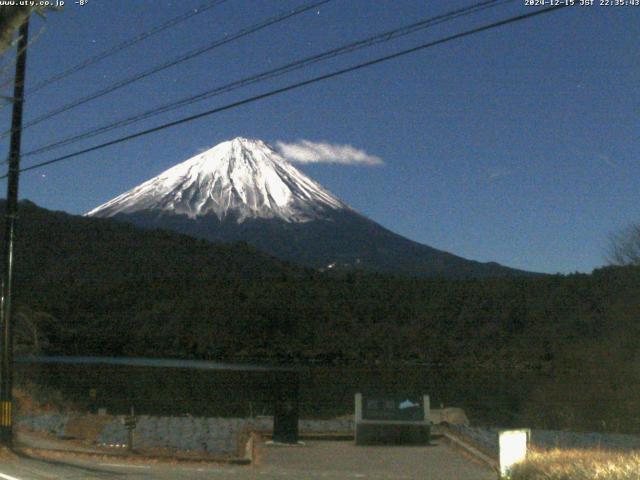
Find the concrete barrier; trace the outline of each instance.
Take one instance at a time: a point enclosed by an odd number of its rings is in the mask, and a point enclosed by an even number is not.
[[[468,417],[462,408],[452,407],[440,409],[431,409],[430,421],[435,424],[445,423],[455,425],[463,425],[467,426],[470,425]]]

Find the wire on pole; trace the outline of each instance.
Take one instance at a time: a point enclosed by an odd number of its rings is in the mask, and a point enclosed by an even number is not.
[[[226,35],[205,46],[190,51],[178,57],[132,76],[119,81],[100,90],[61,106],[33,119],[22,126],[23,130],[41,123],[89,102],[97,99],[131,84],[201,55],[222,46],[298,15],[325,4],[333,0],[320,0],[312,3],[307,3],[298,7],[262,21],[249,27],[244,28],[231,35]],[[0,134],[0,138],[4,138],[12,132],[8,130]]]
[[[529,13],[512,17],[423,44],[339,70],[303,81],[295,83],[261,94],[250,97],[199,113],[131,134],[87,148],[29,166],[20,170],[22,172],[37,169],[85,154],[128,141],[202,118],[291,91],[382,63],[462,38],[555,11],[566,7],[568,5],[559,5],[542,9]],[[0,179],[5,178],[4,174]]]
[[[148,38],[175,26],[195,16],[203,13],[227,1],[228,0],[212,0],[201,5],[150,29],[131,38],[125,40],[93,56],[89,57],[82,61],[57,74],[51,76],[37,83],[26,92],[26,96],[31,95],[45,87],[50,85],[99,62],[123,50],[141,42]]]
[[[281,76],[323,61],[396,39],[446,22],[506,3],[510,3],[515,0],[489,0],[471,6],[436,16],[426,18],[414,23],[380,33],[324,52],[306,57],[269,70],[234,81],[212,89],[208,89],[195,95],[190,95],[186,97],[122,119],[66,137],[57,141],[37,148],[24,153],[22,157],[37,155],[93,137],[180,108],[250,85]]]

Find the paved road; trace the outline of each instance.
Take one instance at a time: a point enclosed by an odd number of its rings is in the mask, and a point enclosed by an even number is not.
[[[154,479],[167,480],[234,479],[241,480],[260,479],[264,480],[281,479],[322,479],[326,480],[363,479],[379,480],[385,479],[464,480],[495,480],[496,474],[488,468],[467,458],[440,440],[436,440],[432,446],[424,447],[357,447],[350,442],[317,441],[296,447],[280,447],[260,445],[257,450],[256,466],[243,466],[196,464],[169,464],[165,463],[147,464],[117,461],[103,457],[96,459],[62,457],[44,460],[6,455],[0,457],[0,480],[52,480],[57,479],[80,480],[97,480],[126,479],[147,480]]]

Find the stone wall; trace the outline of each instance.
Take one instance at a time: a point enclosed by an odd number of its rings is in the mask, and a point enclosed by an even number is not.
[[[69,419],[69,415],[59,414],[43,414],[41,415],[34,415],[22,416],[17,419],[17,426],[33,431],[48,433],[60,437],[64,436],[65,428]]]
[[[448,423],[446,424],[464,425],[468,426],[470,423],[465,411],[461,408],[453,407],[448,407],[441,409],[430,409],[430,415],[429,419],[433,424]]]
[[[134,445],[138,448],[165,448],[183,451],[193,451],[220,454],[234,454],[238,449],[238,438],[243,429],[243,422],[239,419],[180,417],[158,417],[140,416],[134,431]],[[107,446],[127,445],[128,432],[123,423],[122,418],[116,417],[112,422],[106,425],[96,440],[99,445]]]
[[[139,416],[134,434],[134,444],[136,448],[164,448],[181,451],[190,451],[217,454],[236,454],[239,448],[238,441],[247,433],[253,431],[271,432],[273,428],[273,417],[241,418],[167,417]],[[33,431],[45,432],[61,437],[69,436],[72,424],[81,420],[86,424],[88,416],[58,415],[20,416],[17,426]],[[101,446],[113,447],[126,445],[128,440],[128,432],[124,425],[124,416],[115,416],[106,418],[98,416],[102,421],[95,438],[84,438]],[[353,419],[334,419],[330,420],[299,420],[299,433],[353,433],[354,429]]]

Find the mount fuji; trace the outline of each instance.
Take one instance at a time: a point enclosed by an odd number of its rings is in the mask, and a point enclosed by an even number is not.
[[[392,232],[355,211],[320,185],[288,163],[279,153],[263,141],[238,137],[220,144],[167,170],[159,175],[99,206],[85,215],[96,217],[110,217],[130,222],[140,227],[167,229],[208,240],[228,242],[245,241],[259,249],[285,260],[320,269],[338,269],[351,268],[425,276],[474,277],[525,275],[530,273],[505,267],[493,262],[482,263],[465,259],[410,240]]]

